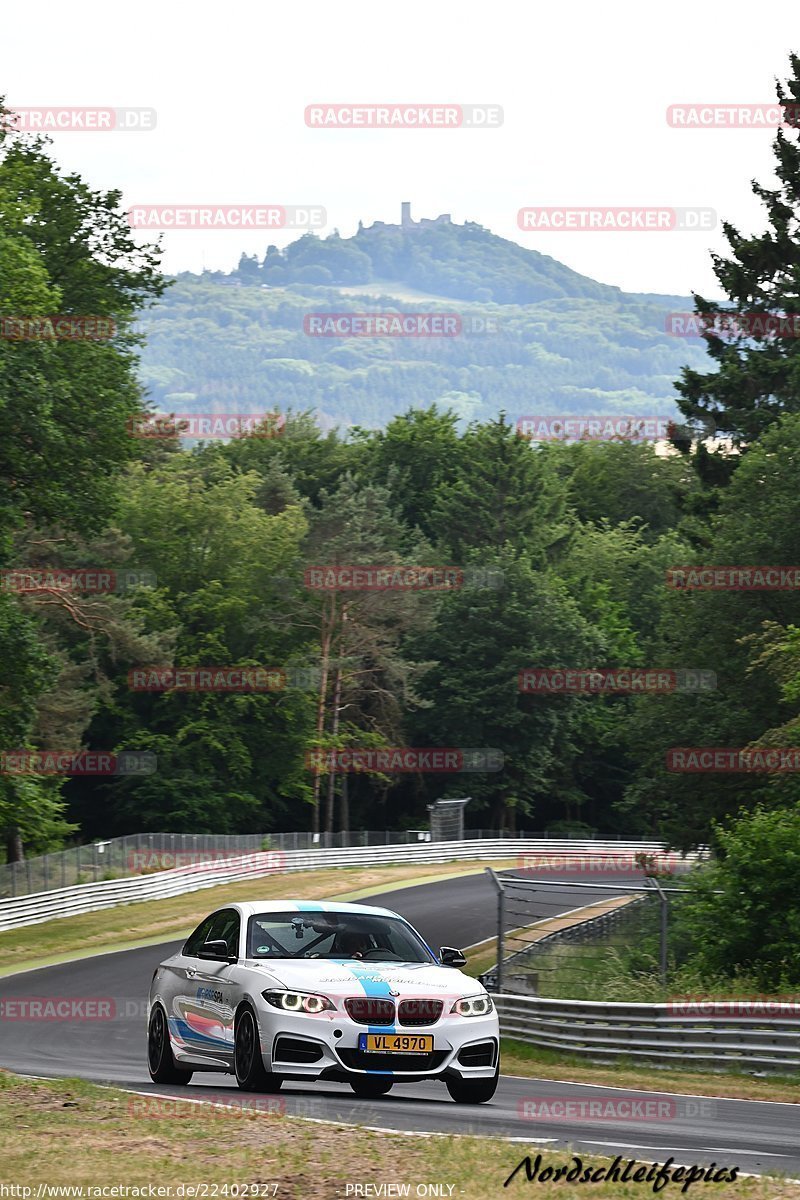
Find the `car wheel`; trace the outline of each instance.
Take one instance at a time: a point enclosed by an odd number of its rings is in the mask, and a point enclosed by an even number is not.
[[[242,1008],[236,1018],[234,1037],[234,1061],[235,1073],[238,1085],[244,1091],[275,1092],[279,1091],[282,1080],[266,1071],[261,1054],[260,1039],[255,1014],[250,1007]]]
[[[493,1097],[497,1088],[499,1080],[499,1066],[493,1077],[489,1079],[465,1080],[449,1078],[445,1080],[447,1089],[451,1097],[456,1103],[469,1104],[485,1103]]]
[[[369,1099],[376,1098],[387,1093],[391,1090],[394,1080],[390,1077],[380,1077],[376,1076],[349,1080],[350,1085],[355,1094],[360,1097]]]
[[[156,1083],[188,1084],[194,1071],[178,1067],[175,1062],[170,1044],[167,1020],[164,1010],[159,1003],[152,1007],[148,1025],[148,1068],[151,1079]]]

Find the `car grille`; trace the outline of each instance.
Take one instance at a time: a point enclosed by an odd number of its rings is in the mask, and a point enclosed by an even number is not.
[[[358,1070],[375,1071],[419,1073],[434,1071],[443,1062],[447,1055],[447,1051],[435,1051],[428,1053],[409,1054],[393,1053],[382,1054],[366,1052],[354,1049],[341,1049],[336,1051],[345,1067]]]
[[[352,1020],[358,1023],[368,1025],[387,1026],[393,1024],[395,1019],[395,1006],[393,1000],[381,997],[347,997],[344,1002],[345,1009]]]
[[[409,999],[400,1001],[398,1008],[398,1016],[399,1024],[406,1026],[421,1026],[430,1025],[436,1022],[442,1014],[443,1008],[443,1001],[439,999]]]

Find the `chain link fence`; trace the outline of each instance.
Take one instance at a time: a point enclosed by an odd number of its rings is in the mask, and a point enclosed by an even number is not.
[[[640,872],[639,879],[598,880],[552,879],[528,879],[490,872],[497,886],[498,919],[497,964],[480,977],[489,990],[557,999],[655,1002],[665,997],[676,948],[671,939],[671,917],[688,890]]]

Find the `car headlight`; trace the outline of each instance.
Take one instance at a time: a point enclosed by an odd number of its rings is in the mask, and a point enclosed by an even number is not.
[[[287,991],[268,990],[261,993],[265,1000],[272,1006],[285,1011],[312,1014],[335,1010],[335,1006],[329,998],[318,994]]]
[[[486,992],[457,1000],[453,1005],[450,1011],[454,1014],[465,1017],[485,1016],[493,1011],[493,1005],[490,997]]]

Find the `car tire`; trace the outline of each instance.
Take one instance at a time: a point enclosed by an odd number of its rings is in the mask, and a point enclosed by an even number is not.
[[[367,1099],[374,1099],[386,1094],[391,1090],[394,1080],[390,1077],[381,1077],[376,1076],[348,1080],[356,1096]]]
[[[148,1024],[148,1068],[151,1079],[156,1083],[173,1084],[188,1084],[193,1074],[192,1070],[179,1067],[175,1062],[171,1047],[166,1013],[160,1004],[155,1004],[152,1008]]]
[[[499,1065],[493,1077],[486,1079],[468,1080],[449,1078],[445,1080],[447,1089],[451,1097],[456,1103],[467,1104],[476,1104],[485,1103],[492,1099],[498,1086],[499,1078]]]
[[[234,1067],[237,1084],[241,1090],[274,1093],[280,1091],[282,1080],[265,1069],[261,1052],[258,1025],[255,1013],[251,1007],[245,1006],[237,1013],[234,1032]]]

